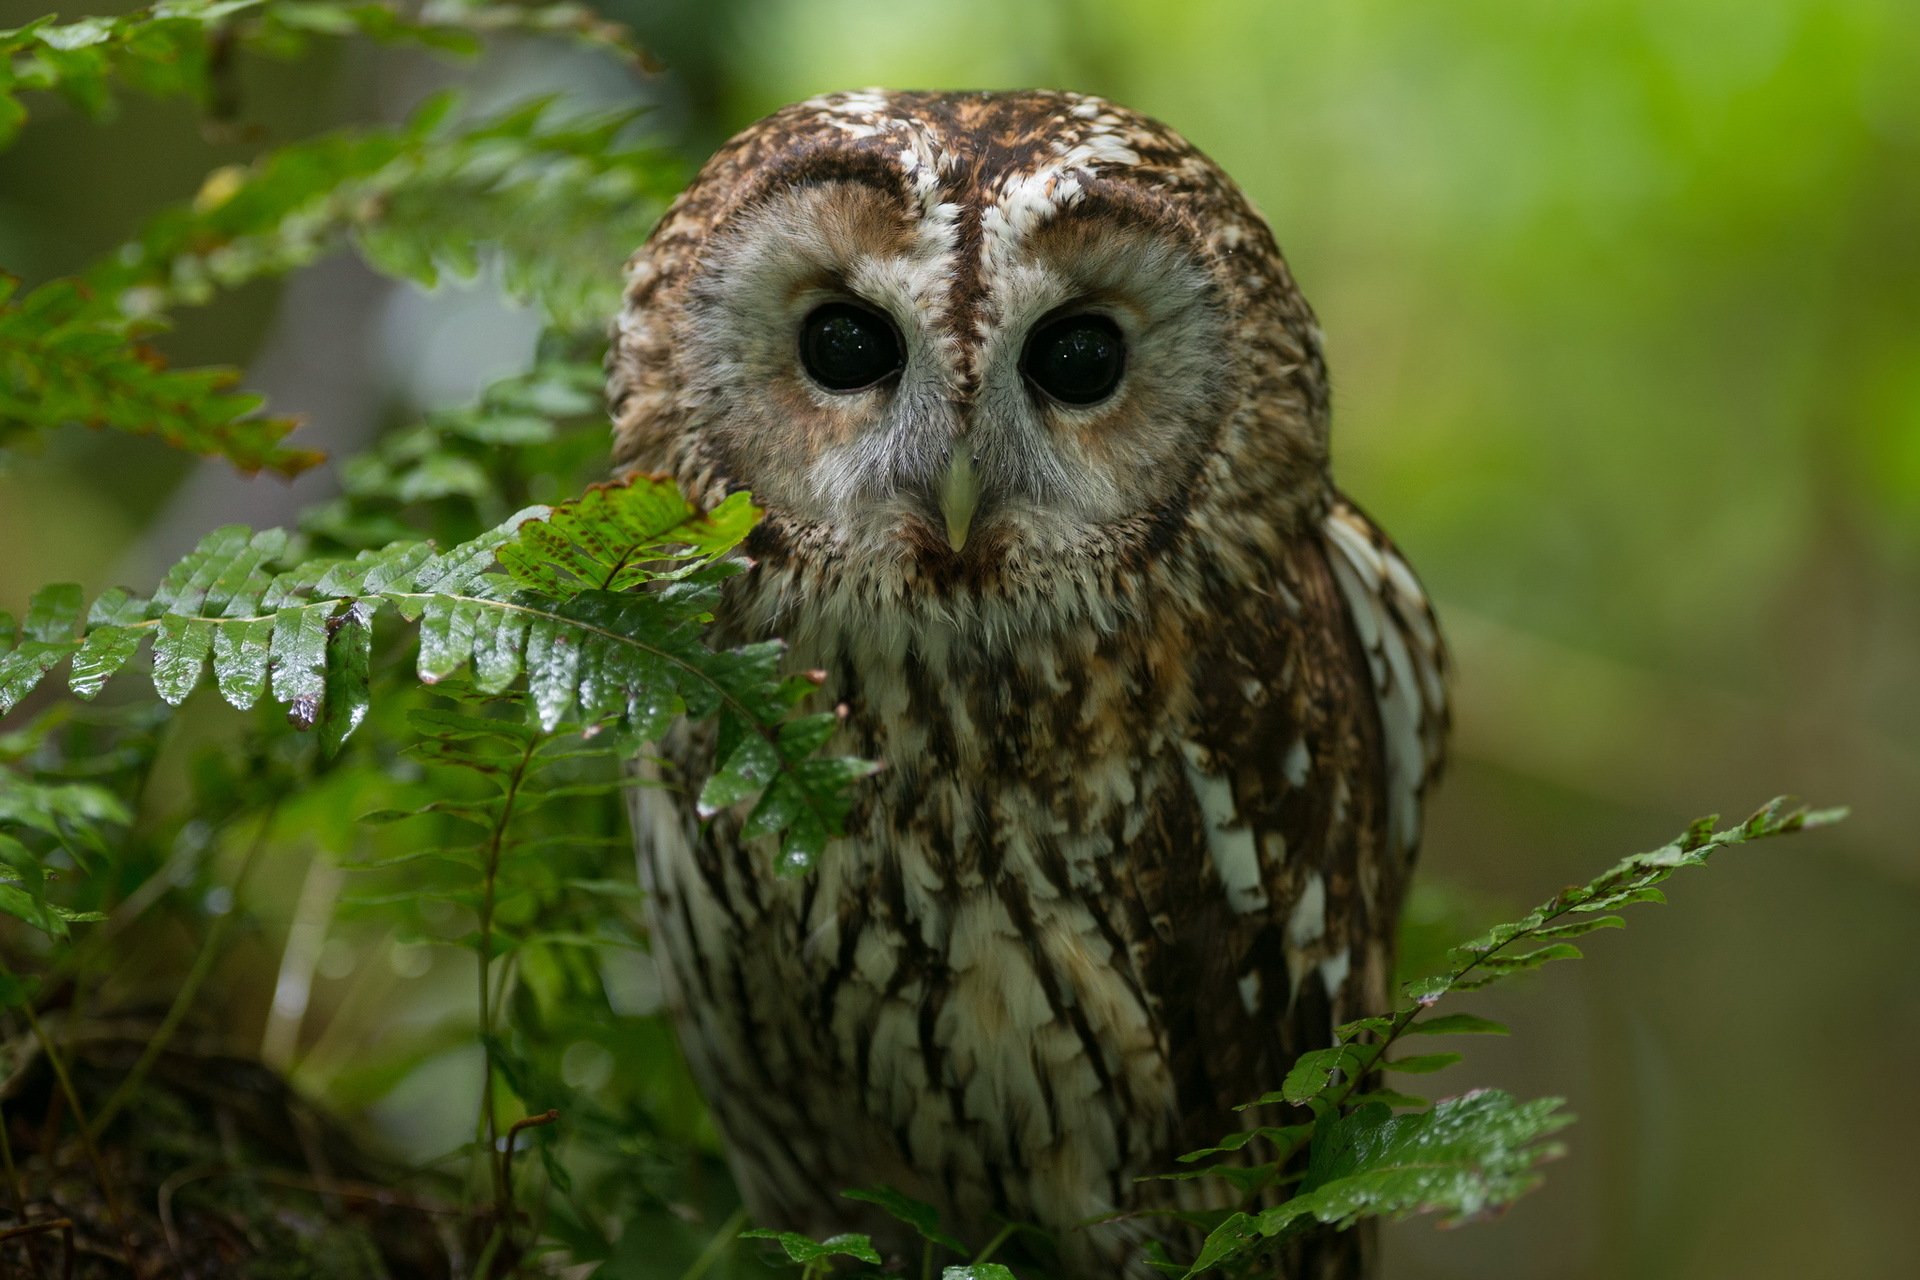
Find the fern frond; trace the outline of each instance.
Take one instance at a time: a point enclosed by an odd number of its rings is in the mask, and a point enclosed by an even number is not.
[[[68,685],[80,697],[92,697],[147,644],[156,693],[179,704],[203,681],[209,666],[222,697],[243,710],[269,692],[299,729],[320,726],[326,747],[336,751],[367,712],[373,617],[386,605],[419,627],[417,674],[430,685],[466,671],[485,693],[526,686],[529,720],[548,731],[567,720],[616,723],[641,740],[658,738],[678,715],[716,719],[716,767],[699,801],[709,812],[758,797],[745,822],[750,835],[781,834],[782,868],[806,868],[846,815],[848,786],[871,770],[859,761],[815,758],[837,723],[831,714],[792,715],[813,684],[779,672],[780,644],[769,642],[714,652],[700,640],[722,580],[739,567],[725,558],[759,514],[742,494],[703,514],[692,509],[668,480],[645,479],[597,488],[575,502],[532,510],[444,553],[420,542],[400,543],[346,560],[306,561],[281,569],[289,543],[281,530],[218,529],[170,570],[150,600],[113,589],[100,595],[81,623],[81,593],[73,586],[47,587],[33,598],[18,641],[0,656],[0,715],[17,705],[62,659],[73,658]],[[659,577],[661,589],[634,590]]]
[[[26,436],[76,423],[157,438],[184,451],[224,457],[243,470],[269,469],[290,476],[317,463],[321,455],[281,443],[296,424],[294,419],[256,416],[262,398],[232,391],[238,371],[220,368],[172,369],[142,340],[161,326],[155,318],[134,321],[77,281],[55,280],[17,297],[18,281],[0,274],[0,447]]]
[[[596,358],[546,358],[529,370],[494,382],[470,405],[437,411],[419,422],[384,435],[371,450],[348,461],[341,469],[341,495],[301,516],[302,530],[348,550],[420,536],[419,521],[431,535],[457,539],[497,522],[529,501],[532,489],[554,486],[557,476],[601,474],[605,466],[604,372]]]
[[[77,280],[52,281],[18,297],[17,283],[0,275],[0,446],[75,423],[151,436],[188,451],[227,458],[242,469],[296,473],[319,462],[319,454],[282,444],[294,420],[260,416],[261,398],[233,391],[238,375],[229,369],[170,370],[146,343],[173,306],[207,301],[218,289],[288,272],[350,242],[377,271],[430,286],[449,276],[471,279],[484,261],[497,261],[508,294],[540,304],[561,329],[594,332],[618,303],[618,264],[640,243],[679,182],[679,168],[661,153],[624,144],[635,112],[568,117],[539,101],[478,121],[456,121],[451,97],[431,100],[400,128],[346,131],[276,149],[252,164],[213,171],[193,201],[158,215],[141,234]],[[462,24],[592,32],[604,25],[578,6],[429,5],[416,23],[374,4],[176,2],[124,18],[36,24],[0,35],[0,142],[18,118],[20,88],[57,88],[103,108],[111,79],[151,72],[156,92],[204,92],[210,26],[231,20],[248,40],[334,30],[374,34],[457,33]],[[472,467],[417,474],[418,492],[478,487]]]
[[[98,912],[76,910],[47,898],[48,884],[60,874],[50,870],[47,848],[63,849],[71,866],[78,868],[107,848],[107,829],[123,827],[132,820],[127,808],[109,789],[90,783],[45,781],[0,767],[0,914],[10,915],[51,936],[66,937],[70,923],[102,919]]]
[[[350,0],[167,0],[117,17],[88,17],[63,23],[51,16],[0,33],[0,148],[8,144],[27,118],[22,93],[55,92],[94,116],[108,115],[121,88],[157,97],[186,97],[208,107],[216,96],[211,46],[214,36],[275,57],[294,58],[304,53],[315,38],[362,36],[385,42],[411,42],[462,55],[478,52],[481,37],[499,32],[567,37],[638,63],[646,58],[627,30],[577,3],[514,4],[467,0],[428,0],[410,17],[391,5]]]
[[[1499,925],[1450,952],[1447,972],[1403,986],[1405,1002],[1396,1012],[1359,1019],[1336,1028],[1336,1044],[1300,1055],[1280,1088],[1242,1107],[1289,1105],[1309,1110],[1312,1122],[1239,1134],[1182,1159],[1198,1160],[1246,1146],[1255,1135],[1270,1144],[1274,1158],[1259,1164],[1221,1164],[1191,1171],[1184,1176],[1220,1176],[1248,1193],[1273,1185],[1303,1146],[1308,1150],[1308,1168],[1293,1197],[1257,1213],[1235,1212],[1213,1229],[1182,1280],[1223,1265],[1250,1263],[1271,1243],[1314,1222],[1347,1226],[1361,1217],[1440,1213],[1455,1221],[1496,1210],[1539,1185],[1538,1164],[1561,1153],[1549,1136],[1572,1121],[1555,1097],[1522,1104],[1500,1091],[1479,1090],[1432,1105],[1388,1090],[1360,1091],[1380,1071],[1422,1073],[1443,1069],[1461,1058],[1453,1053],[1387,1057],[1406,1035],[1506,1034],[1506,1027],[1487,1019],[1463,1013],[1430,1014],[1435,1004],[1453,993],[1474,990],[1551,962],[1582,957],[1565,939],[1622,925],[1618,910],[1633,904],[1665,901],[1658,886],[1679,869],[1701,866],[1722,849],[1831,824],[1844,817],[1844,810],[1811,810],[1779,797],[1739,824],[1716,832],[1717,817],[1703,818],[1658,850],[1629,857],[1587,884],[1566,888],[1519,920]],[[1425,1108],[1396,1115],[1396,1107]]]
[[[193,201],[158,215],[135,239],[86,275],[90,286],[138,316],[208,299],[215,291],[305,265],[346,240],[379,272],[433,287],[444,277],[472,278],[488,251],[497,256],[508,293],[541,304],[561,328],[597,328],[618,304],[619,264],[638,245],[680,182],[679,167],[660,152],[621,143],[637,115],[631,111],[568,116],[541,99],[479,121],[459,121],[450,94],[428,101],[399,128],[341,131],[277,149],[252,164],[215,170]]]

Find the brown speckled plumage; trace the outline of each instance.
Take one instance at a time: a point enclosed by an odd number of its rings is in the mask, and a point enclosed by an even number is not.
[[[636,803],[637,834],[667,996],[757,1222],[821,1234],[864,1229],[898,1255],[915,1252],[896,1224],[837,1192],[881,1183],[932,1203],[972,1248],[1012,1218],[1055,1230],[1068,1277],[1148,1276],[1143,1242],[1191,1243],[1159,1217],[1083,1224],[1119,1210],[1221,1203],[1215,1184],[1134,1181],[1257,1117],[1231,1108],[1277,1086],[1297,1053],[1328,1042],[1334,1023],[1386,1005],[1396,916],[1446,729],[1441,642],[1418,584],[1382,535],[1333,489],[1327,470],[1327,391],[1317,328],[1266,227],[1223,173],[1166,127],[1096,99],[1052,94],[860,94],[802,102],[755,125],[716,154],[633,260],[611,366],[619,465],[671,472],[702,499],[749,487],[768,510],[719,622],[725,639],[784,636],[796,669],[821,669],[846,718],[838,748],[881,761],[848,826],[810,877],[778,878],[770,849],[740,840],[737,814],[700,821],[693,807],[706,744],[683,734]],[[1112,316],[1128,343],[1125,379],[1108,400],[1081,409],[1051,402],[1022,383],[1020,347],[1036,322],[1085,309]],[[905,369],[886,386],[835,395],[806,380],[793,334],[811,305],[851,296],[888,314],[905,342]],[[957,546],[940,522],[942,481],[963,451],[980,478],[975,530]],[[1360,1274],[1360,1240],[1309,1237],[1277,1264],[1287,1276]]]

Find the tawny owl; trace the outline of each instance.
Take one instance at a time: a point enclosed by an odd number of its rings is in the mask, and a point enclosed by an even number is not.
[[[619,466],[671,473],[701,501],[746,487],[767,510],[717,623],[724,641],[781,636],[845,713],[839,748],[880,762],[847,827],[810,875],[779,877],[771,849],[741,838],[739,815],[695,813],[706,744],[683,734],[636,801],[636,833],[667,999],[755,1220],[817,1234],[862,1229],[900,1256],[918,1257],[900,1225],[839,1193],[883,1184],[939,1207],[949,1232],[976,1248],[1009,1220],[1051,1229],[1068,1277],[1148,1276],[1148,1241],[1182,1242],[1167,1215],[1115,1213],[1218,1202],[1210,1183],[1137,1180],[1257,1117],[1231,1109],[1277,1086],[1299,1051],[1328,1043],[1334,1023],[1387,1005],[1397,915],[1447,724],[1442,647],[1422,588],[1384,535],[1331,485],[1322,339],[1267,227],[1225,173],[1167,127],[1101,100],[1067,93],[858,93],[795,104],[747,129],[710,161],[632,260],[610,368]],[[1287,1275],[1358,1275],[1356,1241],[1310,1239],[1277,1265]]]

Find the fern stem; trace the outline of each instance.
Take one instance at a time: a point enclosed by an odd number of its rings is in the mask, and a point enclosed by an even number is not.
[[[998,1250],[1016,1231],[1018,1224],[1010,1222],[1003,1226],[971,1260],[969,1265],[978,1266],[988,1262]]]
[[[503,1238],[511,1235],[512,1193],[507,1178],[509,1165],[497,1158],[498,1129],[495,1111],[494,1083],[493,1020],[497,1007],[491,988],[492,941],[500,865],[515,804],[534,755],[546,736],[535,734],[528,739],[504,789],[497,818],[490,832],[477,934],[477,978],[479,1026],[483,1053],[483,1074],[479,1136],[493,1186],[495,1207]]]
[[[747,1209],[741,1205],[721,1225],[682,1275],[679,1280],[700,1280],[728,1250],[735,1243],[738,1233],[747,1221]]]
[[[1392,1021],[1376,1045],[1361,1046],[1374,1049],[1365,1072],[1341,1069],[1342,1081],[1324,1096],[1329,1114],[1338,1115],[1370,1070],[1383,1060],[1386,1054],[1404,1035],[1408,1027],[1432,1006],[1417,1001],[1393,1013]],[[1461,981],[1495,955],[1517,943],[1535,938],[1539,932],[1569,913],[1570,908],[1563,907],[1544,916],[1533,926],[1473,955],[1466,963],[1455,969],[1448,976],[1449,988]],[[1281,1170],[1312,1140],[1311,1129],[1307,1134],[1279,1146],[1276,1160],[1272,1162],[1273,1175],[1261,1186],[1271,1185],[1280,1175]]]

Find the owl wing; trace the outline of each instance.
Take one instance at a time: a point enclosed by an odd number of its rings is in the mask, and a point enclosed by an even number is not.
[[[1443,772],[1450,717],[1447,689],[1449,661],[1434,612],[1413,570],[1378,525],[1342,496],[1322,523],[1328,559],[1359,643],[1366,656],[1381,731],[1388,807],[1388,846],[1402,867],[1410,867],[1418,852],[1426,793]]]
[[[1162,1013],[1181,1119],[1176,1155],[1252,1121],[1230,1109],[1278,1086],[1299,1053],[1329,1043],[1335,1023],[1386,1007],[1392,979],[1394,934],[1404,886],[1417,850],[1424,797],[1441,770],[1448,719],[1445,654],[1434,617],[1414,573],[1381,531],[1358,509],[1339,499],[1313,538],[1299,540],[1264,591],[1237,591],[1219,605],[1227,624],[1188,658],[1196,705],[1183,747],[1187,797],[1167,802],[1156,816],[1157,848],[1138,862],[1137,885],[1156,927],[1144,974]]]

